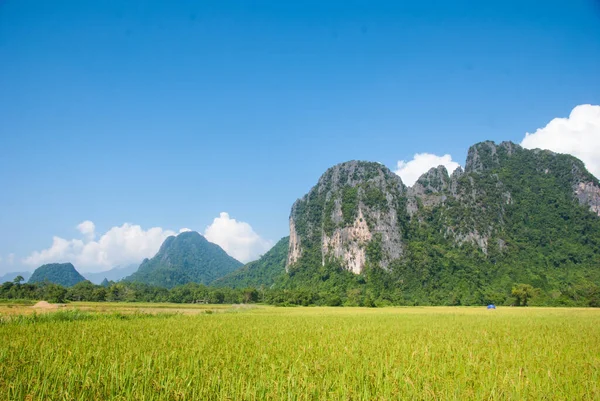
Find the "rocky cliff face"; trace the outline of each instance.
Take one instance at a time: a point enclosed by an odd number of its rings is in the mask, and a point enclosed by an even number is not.
[[[369,260],[375,261],[382,266],[387,266],[390,261],[401,257],[403,250],[402,238],[403,234],[402,223],[406,219],[405,188],[401,179],[384,166],[378,163],[351,161],[334,166],[326,171],[317,184],[310,192],[293,205],[290,220],[290,240],[288,258],[288,266],[292,265],[305,256],[323,265],[329,262],[340,262],[345,268],[359,274]],[[376,240],[377,250],[370,252],[369,245]]]
[[[410,200],[409,212],[412,216],[418,209],[419,202],[425,207],[429,207],[441,204],[445,202],[449,196],[455,195],[457,183],[457,176],[450,177],[444,166],[439,166],[431,169],[420,177],[414,185],[408,189],[408,197]]]
[[[459,168],[451,174],[442,166],[428,170],[410,189],[404,186],[401,179],[381,164],[355,161],[339,164],[327,170],[308,194],[293,205],[290,217],[290,238],[287,266],[288,270],[299,262],[318,264],[337,263],[358,275],[368,263],[386,268],[395,260],[402,259],[408,244],[416,238],[435,236],[455,247],[474,246],[487,255],[491,246],[500,252],[505,251],[522,223],[516,216],[527,216],[533,220],[541,220],[537,205],[556,204],[556,208],[572,208],[583,205],[596,215],[600,215],[600,183],[585,168],[582,162],[573,157],[542,150],[527,150],[511,142],[496,143],[487,141],[472,146],[469,150],[464,171]]]
[[[599,216],[600,216],[600,189],[598,185],[592,181],[587,182],[579,182],[574,185],[574,191],[580,204],[589,206],[590,210],[591,210]]]
[[[486,141],[474,145],[469,148],[468,154],[465,166],[465,173],[477,172],[480,173],[494,168],[501,164],[504,159],[513,155],[517,151],[524,150],[520,146],[513,143],[505,141],[498,145],[492,141]]]

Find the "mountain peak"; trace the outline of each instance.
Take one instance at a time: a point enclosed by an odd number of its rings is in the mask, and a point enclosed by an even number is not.
[[[202,240],[207,241],[204,236],[203,236],[196,231],[184,231],[173,237],[181,239],[185,239],[190,238],[202,241]]]
[[[136,272],[125,280],[141,282],[148,284],[166,287],[171,287],[189,282],[194,282],[206,284],[233,271],[243,264],[230,256],[219,246],[210,242],[196,231],[188,231],[167,238],[161,246],[158,252],[153,258],[144,260]]]
[[[440,166],[432,168],[421,176],[413,186],[413,190],[425,193],[442,193],[449,189],[451,183],[451,179],[445,166],[441,165]]]
[[[407,192],[401,179],[384,165],[375,162],[349,161],[329,168],[310,191],[293,205],[290,217],[290,232],[288,266],[294,265],[301,257],[308,257],[313,263],[322,265],[339,262],[348,269],[357,273],[361,271],[367,261],[367,252],[365,245],[373,238],[383,238],[382,251],[377,257],[384,266],[391,260],[399,257],[403,250],[400,239],[399,218],[397,214],[398,205],[403,202],[402,196]],[[321,253],[314,250],[323,248]]]
[[[505,141],[497,144],[493,141],[488,140],[472,145],[469,149],[465,167],[465,172],[480,172],[491,169],[497,166],[503,158],[512,156],[514,153],[523,149],[521,146],[509,141]]]
[[[328,190],[332,188],[336,189],[342,186],[350,186],[355,187],[358,183],[366,181],[380,181],[384,179],[394,180],[396,185],[402,190],[405,188],[400,177],[395,174],[384,165],[380,163],[366,161],[352,160],[346,162],[340,163],[329,168],[320,178],[318,183],[319,191]]]
[[[27,283],[37,283],[46,281],[68,287],[86,280],[75,268],[72,263],[54,263],[50,264],[46,264],[39,267],[35,270],[29,279]]]
[[[174,246],[174,245],[183,241],[197,242],[200,243],[205,242],[209,242],[202,235],[195,231],[186,231],[180,233],[176,235],[172,235],[166,238],[161,246],[159,252],[170,247]]]

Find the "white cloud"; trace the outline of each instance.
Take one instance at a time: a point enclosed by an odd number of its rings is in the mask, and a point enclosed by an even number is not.
[[[23,259],[23,263],[32,267],[37,267],[45,263],[64,262],[71,262],[80,272],[101,271],[117,266],[141,262],[145,258],[153,257],[165,239],[171,235],[176,235],[177,232],[156,227],[145,230],[140,226],[127,223],[110,229],[96,240],[95,225],[90,221],[84,221],[76,227],[83,235],[83,239],[65,239],[57,236],[53,237],[52,247],[39,251],[35,251]]]
[[[589,171],[597,177],[600,177],[600,105],[585,104],[576,106],[567,118],[555,118],[544,127],[539,129],[533,134],[527,133],[521,144],[525,148],[531,149],[536,148],[547,149],[559,153],[565,153],[570,154],[582,160]]]
[[[182,228],[176,231],[156,227],[145,230],[140,226],[127,223],[112,228],[102,235],[97,235],[95,224],[87,219],[76,226],[77,230],[82,234],[81,238],[67,239],[54,235],[51,247],[39,251],[35,251],[21,261],[26,265],[35,268],[46,263],[71,262],[81,272],[103,271],[121,265],[139,263],[145,258],[153,257],[167,237],[192,230],[188,228]],[[226,213],[221,213],[205,231],[205,237],[210,241],[218,244],[231,256],[244,262],[256,259],[273,245],[272,241],[263,240],[252,228],[248,223],[235,221]],[[5,260],[5,264],[12,265],[15,258],[15,254],[10,254]]]
[[[404,184],[411,187],[417,181],[420,176],[428,171],[432,168],[444,165],[450,174],[457,168],[459,167],[459,164],[453,161],[451,155],[447,154],[440,156],[428,153],[416,153],[411,161],[398,161],[395,173],[401,177]]]
[[[89,240],[93,240],[95,237],[95,224],[91,221],[87,220],[80,223],[77,227],[77,229]]]
[[[271,248],[273,244],[272,241],[266,240],[260,237],[252,228],[248,223],[236,220],[230,217],[228,213],[222,212],[219,217],[215,218],[212,224],[206,227],[204,234],[206,239],[221,246],[229,255],[244,263],[257,259],[262,254]]]
[[[10,253],[7,258],[7,264],[9,265],[13,265],[15,257],[15,255],[14,253]]]

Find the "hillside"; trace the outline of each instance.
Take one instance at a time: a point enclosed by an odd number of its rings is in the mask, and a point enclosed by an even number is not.
[[[73,286],[78,283],[86,280],[74,267],[71,263],[55,263],[51,264],[48,264],[41,266],[35,270],[29,279],[27,283],[40,283],[46,281],[68,287]]]
[[[353,293],[357,300],[378,299],[398,303],[437,304],[481,304],[486,302],[507,303],[513,286],[523,283],[532,285],[541,304],[580,304],[600,295],[600,185],[579,160],[571,156],[539,150],[527,150],[507,141],[499,145],[488,141],[470,147],[464,171],[458,168],[451,176],[442,165],[424,174],[412,188],[406,188],[398,177],[381,164],[355,161],[340,164],[329,169],[310,192],[293,205],[290,217],[290,242],[284,287],[332,293],[347,301]]]
[[[207,284],[241,267],[242,263],[229,256],[221,247],[206,240],[203,236],[196,232],[192,231],[169,237],[165,240],[157,254],[153,258],[144,260],[136,272],[124,280],[170,288],[191,282]]]
[[[257,288],[263,286],[268,287],[274,284],[276,279],[285,273],[285,268],[289,243],[289,237],[281,238],[281,240],[258,260],[249,263],[219,279],[215,280],[211,285],[219,287],[242,288],[253,287]]]

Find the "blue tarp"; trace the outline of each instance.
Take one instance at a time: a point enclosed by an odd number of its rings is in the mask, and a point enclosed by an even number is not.
[[[487,309],[496,309],[496,306],[493,304],[489,304],[487,307]]]

